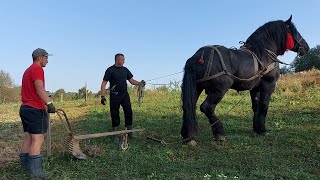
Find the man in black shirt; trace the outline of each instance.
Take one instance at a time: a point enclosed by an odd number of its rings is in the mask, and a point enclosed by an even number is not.
[[[121,105],[123,109],[125,117],[125,126],[129,130],[133,129],[132,128],[133,115],[131,106],[130,97],[127,90],[127,80],[133,85],[140,85],[141,83],[146,84],[143,80],[140,82],[136,81],[130,71],[125,67],[123,65],[125,61],[125,56],[119,53],[115,55],[115,64],[111,66],[106,70],[101,86],[101,104],[104,105],[106,104],[106,100],[105,96],[106,92],[106,86],[109,80],[110,84],[110,112],[111,114],[113,131],[116,131],[120,124],[120,120],[119,111]],[[117,136],[113,136],[114,143],[119,143],[119,140]],[[129,137],[132,137],[132,133],[129,133]]]

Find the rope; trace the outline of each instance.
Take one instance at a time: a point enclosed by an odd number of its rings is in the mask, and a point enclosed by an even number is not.
[[[138,101],[138,105],[140,108],[141,105],[144,93],[145,85],[144,83],[140,83],[138,86],[137,93]]]
[[[237,105],[239,105],[242,100],[243,100],[245,96],[243,94],[241,98],[236,104],[235,104],[226,112],[222,115],[220,116],[224,116],[228,114],[229,114],[230,111],[234,109]],[[211,124],[210,125],[211,127],[216,124],[216,123],[220,121],[220,119],[218,119],[218,120],[214,122]]]
[[[138,106],[140,107],[143,100],[145,85],[145,83],[140,83],[138,86],[137,92],[138,102]],[[185,71],[179,71],[181,72],[177,72],[172,74],[167,75],[152,79],[148,80],[147,80],[144,82],[151,81],[167,77],[182,73]],[[150,83],[150,85],[158,85],[163,86],[170,85],[170,83],[166,84],[154,84]],[[180,80],[178,83],[181,82]]]
[[[171,76],[182,73],[185,71],[181,71],[179,72],[178,72],[171,74],[163,76],[156,78],[148,80],[146,80],[146,82],[149,81],[151,81],[163,78]]]
[[[229,112],[235,108],[235,107],[239,105],[242,100],[243,100],[245,96],[244,95],[246,94],[243,94],[240,100],[235,104],[226,112],[221,116],[225,116],[225,115],[229,114]],[[256,86],[258,82],[261,82],[257,80],[254,84],[249,90],[249,92]],[[214,122],[211,124],[210,125],[211,127],[215,124],[221,120],[219,118],[218,120]]]
[[[148,83],[151,85],[158,86],[168,86],[172,83],[166,83],[160,84],[162,83],[159,84],[155,83],[157,84],[152,83]],[[175,83],[181,83],[182,81],[183,80],[179,81],[175,81]]]

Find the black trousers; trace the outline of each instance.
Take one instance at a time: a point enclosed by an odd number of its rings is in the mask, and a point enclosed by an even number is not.
[[[47,132],[48,126],[48,117],[47,113],[45,109],[37,109],[27,105],[24,105],[20,107],[20,111],[19,112],[23,127],[24,132],[28,132],[31,134],[43,134]]]
[[[112,127],[118,127],[120,124],[120,118],[119,114],[120,104],[122,107],[124,112],[125,118],[125,126],[132,125],[133,117],[132,119],[133,115],[130,99],[130,97],[127,91],[125,92],[111,92],[110,95],[110,109],[112,121]]]

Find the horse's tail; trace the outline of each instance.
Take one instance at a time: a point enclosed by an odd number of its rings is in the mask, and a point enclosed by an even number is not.
[[[197,100],[196,83],[195,64],[194,57],[191,57],[191,58],[187,60],[185,67],[184,75],[183,79],[182,88],[182,93],[181,97],[182,101],[183,117],[183,122],[181,132],[182,138],[186,140],[190,140],[192,139],[194,134],[196,133],[198,128],[198,124],[196,118],[196,106]]]

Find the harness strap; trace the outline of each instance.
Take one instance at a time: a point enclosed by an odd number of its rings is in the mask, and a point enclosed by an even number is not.
[[[263,76],[268,73],[280,65],[279,64],[278,62],[273,62],[267,66],[265,70],[261,73],[261,76]]]
[[[257,74],[256,74],[253,76],[249,78],[243,79],[244,78],[240,78],[236,76],[235,76],[229,72],[227,72],[227,75],[239,81],[251,81],[261,76],[261,72],[263,71],[261,71]]]
[[[221,53],[216,46],[206,46],[211,48],[209,59],[209,60],[206,71],[203,77],[195,82],[201,82],[206,81],[211,79],[216,78],[220,76],[228,73],[227,69],[226,68],[225,64],[223,60],[223,55],[222,57]],[[210,74],[212,66],[214,54],[215,50],[218,53],[219,59],[223,69],[224,70],[216,74],[210,76]],[[203,58],[204,50],[203,51],[201,57],[202,58]]]
[[[223,71],[228,72],[224,62],[223,57],[221,54],[221,53],[217,47],[213,46],[212,48],[218,53],[220,62],[222,66],[223,70]]]
[[[206,81],[212,79],[216,78],[222,75],[226,74],[226,72],[224,71],[222,71],[220,72],[210,76],[204,77],[196,81],[197,83],[200,82]]]
[[[206,71],[204,75],[204,77],[205,77],[209,76],[211,71],[212,65],[214,54],[215,50],[214,52],[214,49],[211,49],[210,56],[209,55],[209,60]],[[204,50],[203,51],[204,53]]]
[[[244,51],[250,54],[251,54],[252,58],[253,58],[255,71],[257,74],[259,70],[259,66],[260,66],[260,70],[264,69],[263,68],[263,65],[259,58],[256,56],[257,55],[245,46],[243,46],[238,50]]]
[[[284,63],[277,59],[275,54],[271,51],[267,49],[266,49],[268,53],[267,53],[270,58],[274,61],[265,68],[263,68],[262,64],[258,57],[250,50],[244,47],[239,50],[242,50],[248,52],[252,55],[254,62],[254,66],[256,74],[252,77],[243,79],[236,76],[229,72],[226,67],[223,58],[220,51],[217,47],[218,46],[205,46],[211,48],[210,57],[209,55],[209,60],[206,71],[203,77],[203,78],[196,80],[197,83],[213,79],[219,77],[223,75],[227,75],[232,78],[238,81],[251,81],[259,77],[261,77],[268,73],[274,69],[279,66],[279,63]],[[217,52],[223,70],[215,74],[211,75],[210,74],[210,73],[212,66],[214,54],[215,50]],[[204,53],[204,49],[201,56],[201,58],[203,58]],[[259,71],[258,72],[259,66],[260,63],[261,70]]]
[[[267,55],[274,61],[282,64],[289,65],[291,65],[286,63],[285,63],[281,61],[278,59],[277,60],[277,55],[273,52],[270,50],[266,49],[267,53],[268,51]]]

